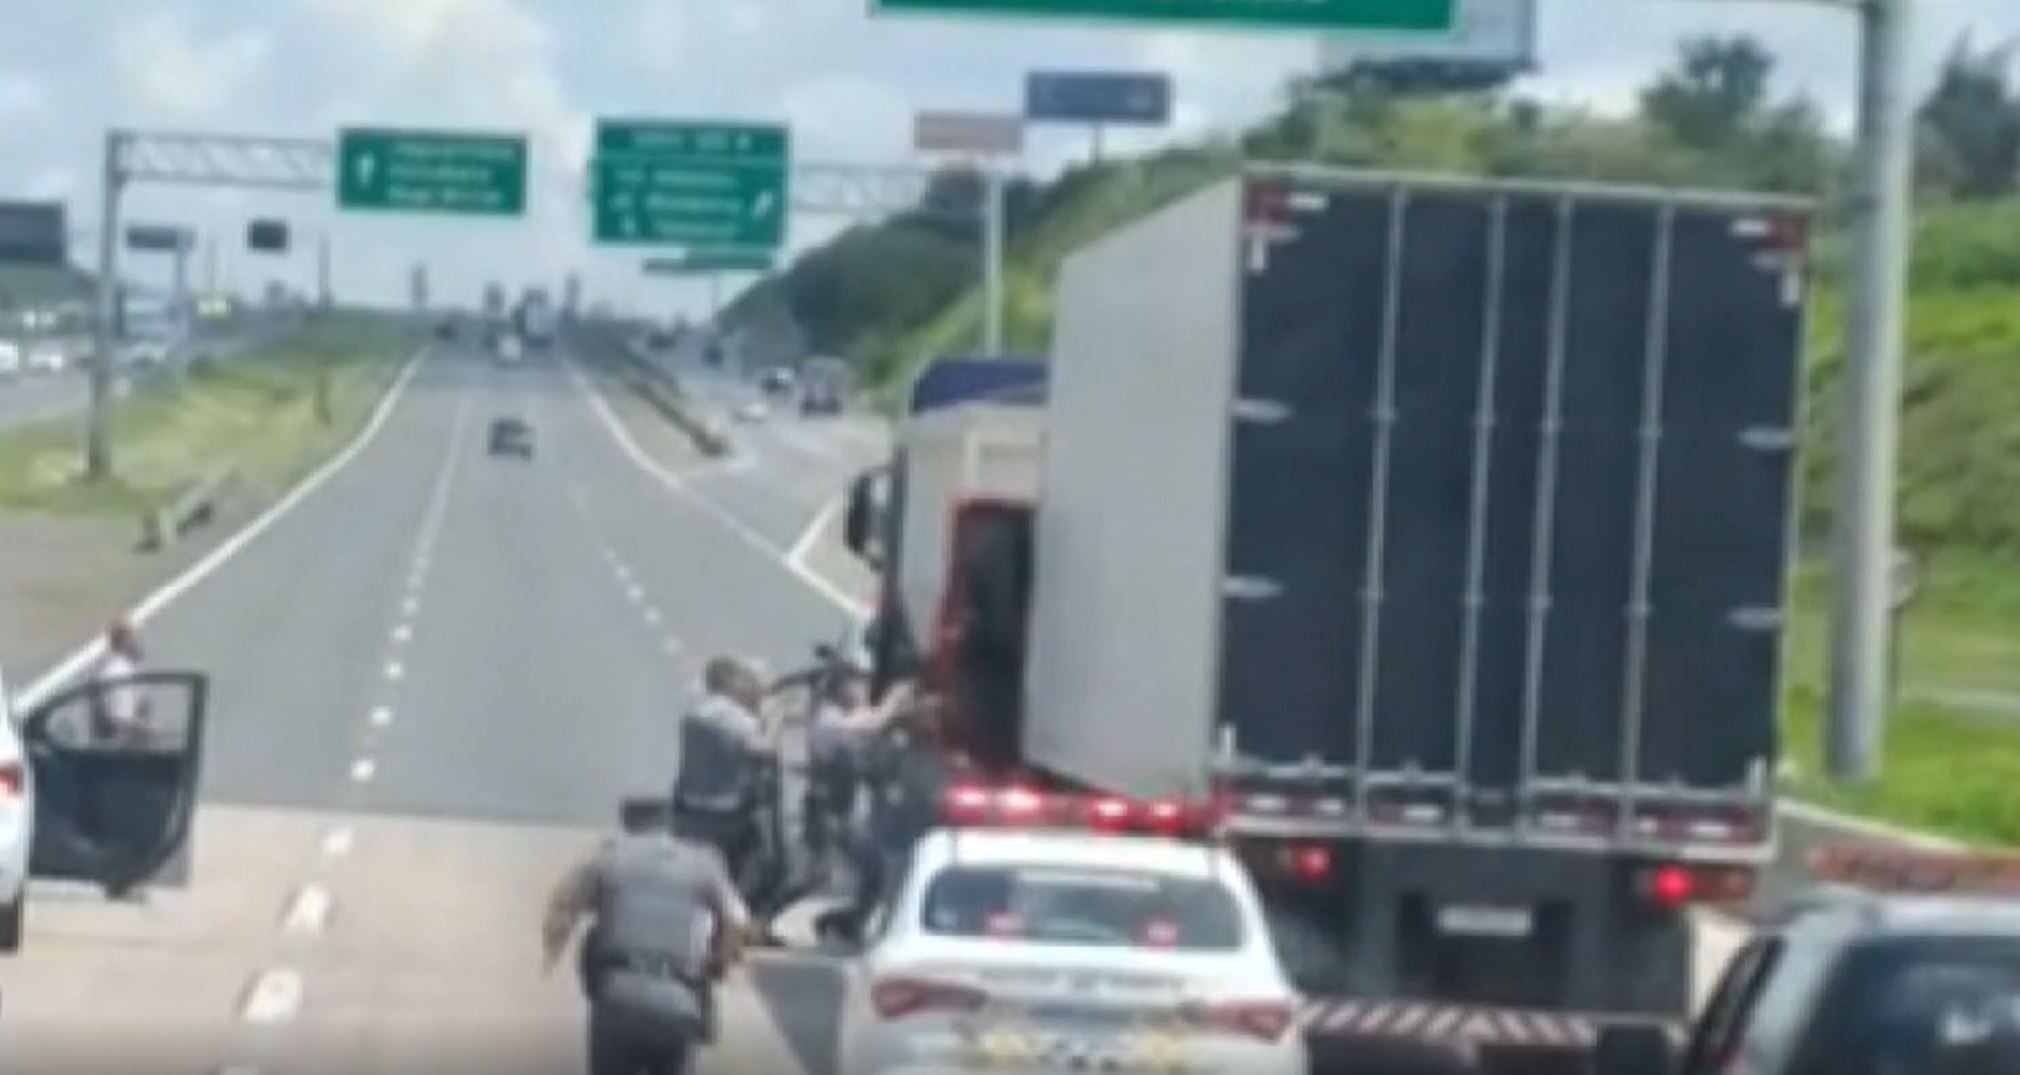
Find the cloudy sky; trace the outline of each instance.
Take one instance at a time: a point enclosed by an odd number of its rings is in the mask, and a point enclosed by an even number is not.
[[[1216,35],[869,16],[862,0],[0,0],[7,12],[0,42],[0,196],[68,199],[77,261],[89,260],[104,130],[111,126],[325,137],[341,125],[374,123],[523,130],[533,137],[535,178],[529,217],[508,223],[335,215],[327,196],[136,187],[126,199],[126,220],[183,220],[215,235],[220,281],[248,291],[275,277],[305,287],[313,278],[313,257],[253,258],[235,249],[249,215],[286,215],[302,235],[329,233],[339,292],[385,301],[404,298],[409,265],[427,261],[437,296],[471,302],[485,279],[546,283],[580,270],[593,293],[658,310],[693,309],[704,300],[698,284],[640,280],[637,259],[590,247],[580,190],[585,147],[595,116],[739,117],[789,121],[801,161],[904,162],[916,108],[1016,108],[1025,71],[1034,67],[1112,67],[1169,71],[1178,95],[1173,129],[1134,136],[1137,143],[1239,128],[1275,107],[1286,77],[1311,69],[1318,49],[1312,37]],[[1620,109],[1683,35],[1712,30],[1748,30],[1781,55],[1783,87],[1809,93],[1841,121],[1849,114],[1855,41],[1851,16],[1826,4],[1764,0],[1541,0],[1540,70],[1529,89],[1555,99]],[[1910,0],[1918,15],[1915,53],[1921,83],[1958,34],[1972,30],[1982,42],[2020,36],[2020,0]],[[1031,139],[1031,166],[1044,171],[1086,151],[1085,134],[1051,129]],[[803,216],[792,227],[795,247],[820,240],[847,221]],[[140,257],[133,275],[160,280],[163,268]]]

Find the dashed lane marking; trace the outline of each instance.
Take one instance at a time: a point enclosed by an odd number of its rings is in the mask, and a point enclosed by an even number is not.
[[[285,934],[296,936],[316,936],[323,932],[333,907],[333,900],[328,890],[320,885],[310,884],[296,891],[288,906],[283,919],[282,928]]]
[[[413,631],[411,626],[403,623],[395,627],[392,633],[392,639],[397,644],[404,644],[412,638]]]
[[[403,678],[405,669],[403,664],[398,661],[392,661],[387,663],[385,670],[386,679],[397,681]]]
[[[350,774],[352,781],[359,783],[367,783],[373,780],[376,774],[376,762],[370,758],[361,758],[353,763]]]
[[[368,719],[371,726],[378,728],[388,727],[393,722],[394,712],[390,706],[381,705],[375,707],[370,711]]]
[[[320,851],[325,858],[331,859],[340,858],[348,854],[355,842],[355,833],[350,827],[337,827],[326,832],[321,842]]]
[[[253,979],[246,991],[240,1007],[242,1020],[249,1023],[267,1025],[291,1021],[300,1010],[305,987],[299,973],[287,967],[275,967],[263,971]]]

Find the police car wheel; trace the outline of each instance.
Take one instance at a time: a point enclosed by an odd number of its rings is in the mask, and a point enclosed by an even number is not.
[[[10,904],[0,905],[0,952],[12,953],[20,949],[24,933],[26,907],[27,901],[25,892]]]

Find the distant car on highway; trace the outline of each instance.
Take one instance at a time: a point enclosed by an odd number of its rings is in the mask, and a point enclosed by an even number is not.
[[[116,352],[118,365],[138,368],[164,365],[168,363],[172,350],[172,343],[167,338],[150,336],[127,340],[121,344]]]
[[[12,377],[22,372],[24,368],[24,358],[22,349],[19,344],[11,340],[0,339],[0,377]]]
[[[737,420],[744,423],[753,423],[760,422],[769,416],[770,410],[768,404],[762,400],[750,400],[737,407],[734,413]]]
[[[768,395],[775,397],[787,396],[791,394],[797,382],[792,370],[782,367],[775,367],[764,372],[760,379],[760,387]]]
[[[1297,999],[1279,965],[1255,890],[1243,866],[1221,845],[1147,835],[1115,835],[1014,826],[934,830],[918,843],[906,883],[871,923],[869,947],[845,965],[839,1071],[845,1075],[1022,1071],[1177,1071],[1303,1075],[1309,1063],[1297,1023]],[[1007,810],[1043,815],[1052,796],[1017,788],[1002,792]],[[1090,811],[1126,810],[1116,799],[1088,800]],[[957,788],[950,799],[989,792]]]
[[[26,887],[33,834],[34,807],[33,784],[23,743],[16,729],[9,686],[0,670],[0,952],[13,952],[20,948],[25,918]]]
[[[524,345],[517,333],[505,332],[498,338],[496,346],[496,355],[504,364],[515,365],[521,362],[524,356]]]
[[[25,352],[24,367],[28,372],[47,373],[61,372],[70,366],[70,354],[60,342],[53,340],[40,340],[30,344]]]
[[[488,446],[489,454],[493,456],[512,456],[530,460],[534,455],[534,436],[532,426],[521,418],[507,416],[495,419],[490,426]]]

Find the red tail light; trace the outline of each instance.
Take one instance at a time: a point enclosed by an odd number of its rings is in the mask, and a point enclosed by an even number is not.
[[[1295,874],[1300,878],[1309,882],[1325,881],[1331,875],[1333,868],[1333,860],[1330,848],[1314,845],[1297,848],[1293,853],[1292,863]]]
[[[22,795],[25,791],[26,777],[24,768],[20,762],[0,763],[0,796],[15,797]]]
[[[1110,832],[1122,831],[1129,827],[1134,813],[1133,807],[1129,800],[1115,797],[1105,797],[1094,800],[1089,806],[1089,823],[1098,830]]]
[[[1278,1041],[1294,1022],[1295,1014],[1289,1004],[1276,1001],[1257,1001],[1253,1002],[1228,1002],[1206,1005],[1189,1005],[1183,1013],[1188,1022],[1211,1031],[1271,1042]]]
[[[987,1004],[987,994],[971,986],[922,978],[904,977],[878,979],[871,987],[871,1004],[881,1019],[895,1020],[930,1011],[975,1012]]]
[[[1649,875],[1646,884],[1649,897],[1660,906],[1669,909],[1678,909],[1692,902],[1697,897],[1698,887],[1696,877],[1685,867],[1671,865],[1658,868]]]
[[[1641,894],[1651,903],[1664,911],[1678,911],[1692,904],[1712,904],[1741,902],[1753,896],[1757,880],[1755,871],[1744,867],[1712,866],[1694,867],[1677,864],[1666,864],[1643,870],[1638,879]]]

